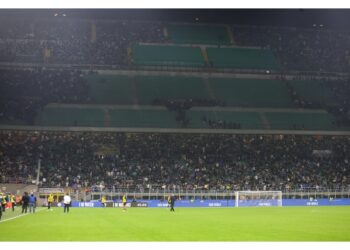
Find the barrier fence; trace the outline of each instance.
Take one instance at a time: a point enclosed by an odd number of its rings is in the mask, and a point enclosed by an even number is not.
[[[175,207],[241,207],[250,207],[254,206],[263,207],[277,206],[275,203],[276,200],[253,200],[247,201],[237,206],[236,201],[231,199],[225,200],[177,200],[175,203]],[[282,206],[350,206],[350,198],[344,198],[342,199],[282,199]],[[126,206],[129,207],[134,207],[143,208],[147,207],[154,208],[168,208],[168,203],[164,200],[139,200],[132,202],[128,202]],[[84,202],[74,201],[72,203],[72,207],[78,207],[99,208],[104,207],[100,201],[94,201]],[[122,207],[122,203],[119,201],[106,201],[106,207]]]

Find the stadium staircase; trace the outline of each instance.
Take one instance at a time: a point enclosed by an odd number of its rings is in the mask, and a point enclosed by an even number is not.
[[[267,130],[271,129],[271,126],[268,119],[267,118],[265,114],[265,112],[259,112],[260,120],[261,118],[262,124],[264,129],[269,129]]]
[[[230,42],[231,44],[235,44],[235,40],[233,34],[233,33],[230,26],[229,25],[225,25],[227,32],[229,36]]]

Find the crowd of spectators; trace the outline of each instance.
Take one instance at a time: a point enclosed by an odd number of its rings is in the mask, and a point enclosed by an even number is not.
[[[341,123],[345,124],[350,125],[350,103],[349,99],[350,93],[350,79],[346,79],[348,80],[324,80],[324,84],[326,84],[332,91],[337,101],[336,105],[332,107],[328,107],[328,111],[336,115],[337,116],[341,117]]]
[[[52,19],[22,20],[22,19],[11,20],[0,23],[0,60],[8,62],[42,62],[60,64],[88,64],[111,65],[127,65],[129,62],[127,49],[133,44],[137,42],[164,42],[164,37],[161,24],[156,22],[144,23],[129,21],[105,21],[75,20],[63,18],[54,18]]]
[[[164,32],[166,24],[159,22],[142,22],[114,20],[85,20],[53,17],[44,19],[28,20],[18,18],[11,20],[7,19],[0,23],[0,60],[10,62],[25,61],[54,63],[87,64],[125,66],[130,63],[128,50],[134,43],[164,43],[169,42]],[[231,25],[233,36],[236,44],[240,46],[255,46],[269,48],[274,51],[285,70],[319,71],[324,72],[348,72],[350,60],[350,51],[348,47],[350,36],[349,32],[329,30],[318,27],[307,29],[298,28]]]
[[[337,79],[339,80],[325,78],[317,81],[320,89],[323,89],[324,99],[320,98],[317,100],[309,100],[301,96],[292,86],[289,81],[285,81],[285,84],[290,97],[296,107],[300,108],[313,109],[326,109],[330,113],[334,114],[338,118],[336,123],[348,125],[350,124],[350,104],[349,100],[350,90],[350,79]],[[333,101],[326,100],[326,95]],[[315,91],[320,91],[318,90],[315,89]]]
[[[47,187],[89,188],[95,186],[118,189],[125,188],[145,189],[151,186],[172,187],[224,190],[289,190],[305,188],[327,189],[350,188],[350,169],[349,160],[350,136],[257,135],[197,134],[122,133],[92,132],[40,132],[0,131],[0,174],[3,178],[17,176],[26,177],[30,175],[34,177],[38,159],[41,158],[40,185]]]
[[[14,122],[19,120],[29,124],[33,124],[35,116],[43,107],[49,103],[82,103],[88,101],[88,88],[81,72],[74,70],[46,70],[42,69],[20,70],[12,70],[0,69],[0,121],[10,121]]]
[[[349,72],[350,56],[350,50],[348,45],[350,42],[350,32],[328,30],[321,28],[306,29],[300,28],[275,27],[257,26],[246,26],[232,25],[232,29],[235,40],[238,45],[245,46],[255,46],[268,48],[273,50],[286,70],[316,71],[327,72]]]

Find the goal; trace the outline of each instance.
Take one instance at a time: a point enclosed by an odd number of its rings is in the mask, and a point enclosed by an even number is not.
[[[235,193],[235,206],[238,207],[262,206],[282,206],[282,191],[238,191],[236,192]]]

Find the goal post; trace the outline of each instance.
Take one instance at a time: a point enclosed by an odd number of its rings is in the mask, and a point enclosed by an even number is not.
[[[281,207],[282,205],[282,191],[236,191],[235,194],[235,206],[238,207],[242,207],[261,206],[277,206]]]

